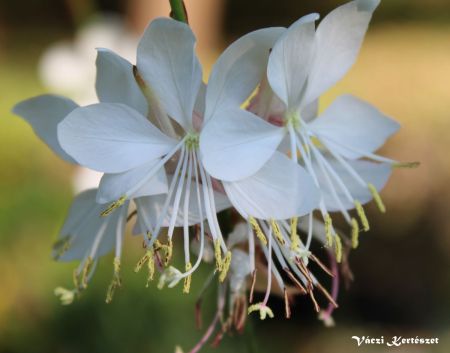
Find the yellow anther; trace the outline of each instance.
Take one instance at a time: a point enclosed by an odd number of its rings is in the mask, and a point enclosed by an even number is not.
[[[75,288],[78,289],[80,288],[79,278],[79,274],[77,269],[76,269],[73,271],[72,278],[74,285]]]
[[[248,220],[250,223],[255,233],[258,238],[263,244],[263,245],[267,245],[267,240],[263,232],[255,218],[250,216]]]
[[[415,162],[405,162],[393,163],[392,166],[394,168],[406,168],[410,169],[419,167],[421,163],[417,161]]]
[[[281,245],[285,245],[285,241],[281,233],[279,226],[275,220],[271,220],[270,223],[272,227],[273,232],[278,241]]]
[[[218,239],[217,238],[214,242],[214,251],[216,263],[216,270],[220,272],[222,271],[223,267],[222,256],[220,240]]]
[[[77,290],[69,290],[65,288],[61,287],[57,287],[56,289],[55,287],[54,293],[60,300],[62,305],[69,305],[73,303],[75,297],[76,291]]]
[[[53,248],[56,253],[54,257],[57,261],[67,250],[69,250],[71,244],[70,240],[70,236],[66,236],[66,237],[60,239],[54,243]]]
[[[373,184],[369,183],[368,186],[369,189],[372,195],[377,206],[381,213],[385,213],[386,211],[386,209],[381,197],[376,188]]]
[[[101,216],[105,217],[106,216],[110,215],[114,210],[122,206],[125,202],[128,196],[124,195],[123,196],[119,198],[119,199],[112,203],[102,212],[101,211]]]
[[[327,213],[324,218],[325,235],[326,237],[326,246],[331,247],[332,247],[333,243],[332,230],[332,220],[331,216]]]
[[[351,221],[352,223],[352,234],[351,239],[352,243],[352,247],[355,249],[358,247],[359,243],[359,225],[356,219],[354,218],[353,217]]]
[[[265,320],[267,316],[270,318],[274,318],[274,316],[273,312],[266,304],[262,303],[252,304],[248,309],[248,314],[251,314],[252,312],[259,311],[261,320]]]
[[[294,217],[296,218],[291,218],[290,228],[291,232],[290,236],[291,240],[291,250],[296,251],[300,246],[301,242],[299,237],[297,233],[298,218]]]
[[[338,236],[340,235],[335,234],[334,238],[335,240],[335,250],[336,260],[339,264],[342,260],[342,242],[340,237]]]
[[[120,258],[116,257],[115,256],[113,263],[114,267],[114,271],[113,278],[108,288],[106,298],[106,303],[111,303],[115,292],[116,288],[121,287],[122,284],[120,276]]]
[[[192,278],[192,274],[191,274],[184,278],[183,294],[184,293],[188,294],[190,290],[191,282]],[[190,262],[185,264],[185,271],[187,272],[191,270],[192,268],[192,266]]]
[[[149,249],[151,250],[147,250],[143,257],[142,257],[136,265],[134,270],[136,273],[140,271],[144,264],[147,263],[148,273],[147,281],[146,283],[146,287],[150,286],[149,285],[149,282],[153,280],[155,271],[155,270],[154,249]]]
[[[232,252],[228,251],[222,264],[222,269],[219,276],[219,280],[220,282],[224,282],[225,280],[230,267],[232,254],[230,253]]]
[[[363,230],[366,231],[370,230],[370,226],[363,207],[359,201],[355,201],[355,205],[357,213],[360,219],[363,226]]]
[[[172,258],[173,254],[173,243],[171,239],[168,239],[168,242],[165,248],[166,252],[165,261],[165,266],[168,266]]]
[[[93,261],[91,257],[87,257],[87,258],[81,272],[81,284],[82,288],[87,288],[88,277],[89,271],[90,270],[93,263]]]

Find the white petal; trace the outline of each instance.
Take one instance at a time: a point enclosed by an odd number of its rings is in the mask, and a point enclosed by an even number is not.
[[[58,155],[65,160],[72,163],[76,163],[74,159],[67,154],[61,147],[57,138],[57,125],[72,111],[78,107],[76,103],[69,99],[60,96],[52,95],[41,95],[24,101],[17,104],[13,109],[13,113],[19,115],[31,125],[35,133]]]
[[[371,105],[355,97],[349,95],[345,95],[337,98],[324,113],[315,120],[309,124],[309,127],[328,148],[339,153],[347,158],[355,159],[364,155],[355,151],[372,152],[382,146],[388,137],[397,132],[400,127],[398,123],[384,115]]]
[[[117,200],[126,194],[129,197],[136,197],[143,196],[166,193],[168,188],[167,185],[167,179],[164,167],[159,167],[159,171],[155,171],[155,167],[160,163],[160,159],[156,159],[137,167],[122,173],[112,174],[104,174],[100,182],[97,198],[97,203],[108,203]],[[154,176],[135,192],[131,193],[129,192],[151,174],[156,173]]]
[[[216,111],[227,105],[238,107],[248,98],[265,75],[269,53],[275,42],[286,29],[275,26],[274,28],[266,28],[252,32],[242,37],[229,46],[219,58],[214,66],[208,83],[206,100],[207,104],[205,116],[205,120],[210,119]]]
[[[58,126],[58,137],[63,149],[82,165],[106,173],[119,173],[129,170],[166,154],[173,148],[176,142],[165,135],[138,112],[126,105],[114,103],[102,103],[76,109],[65,118]]]
[[[330,13],[323,19],[318,27],[316,35],[316,51],[314,57],[313,63],[308,80],[307,92],[305,96],[305,102],[308,103],[319,97],[322,93],[329,89],[343,77],[355,62],[373,12],[381,0],[356,0],[339,7]]]
[[[290,26],[286,32],[278,39],[269,57],[268,68],[267,74],[271,87],[278,96],[291,109],[297,109],[300,105],[306,81],[311,63],[314,47],[315,22],[319,17],[316,13],[303,17]]]
[[[164,18],[159,18],[151,22],[139,44],[137,54],[137,67],[141,76],[148,86],[156,95],[169,115],[179,123],[187,130],[192,129],[192,114],[202,78],[202,72],[200,64],[194,50],[196,40],[189,26],[178,21]]]
[[[385,186],[392,172],[392,168],[389,164],[385,163],[380,164],[366,161],[347,161],[350,165],[366,183],[372,183],[379,192]],[[331,166],[341,179],[354,199],[364,204],[370,201],[373,197],[368,187],[363,186],[355,180],[352,176],[339,162],[335,161],[329,160]],[[315,170],[328,212],[338,211],[340,208],[332,194],[329,186],[321,170],[317,165],[313,165]],[[335,190],[345,209],[352,209],[356,206],[347,199],[337,183],[330,177],[335,188]]]
[[[144,214],[150,222],[151,225],[155,226],[161,214],[166,199],[166,195],[152,195],[154,196],[142,197],[135,200],[139,208],[138,216]],[[189,226],[196,224],[206,219],[206,211],[202,204],[202,210],[203,220],[200,216],[200,210],[198,206],[195,183],[193,181],[190,186],[189,209],[188,222]],[[231,206],[230,202],[225,194],[218,192],[214,192],[214,199],[217,213],[223,211]],[[184,207],[180,206],[178,210],[175,226],[179,227],[184,225]],[[168,227],[173,213],[172,205],[170,205],[162,223],[162,227]],[[184,205],[185,195],[184,191],[181,197],[180,205]]]
[[[100,102],[111,103],[123,103],[138,111],[146,117],[148,108],[146,99],[142,93],[134,77],[132,64],[125,59],[113,52],[106,49],[98,49],[96,64],[97,68],[96,83],[96,91]]]
[[[284,135],[284,129],[275,126],[249,112],[236,108],[227,108],[219,111],[215,114],[214,118],[209,121],[204,128],[200,136],[200,148],[202,155],[202,163],[210,175],[219,180],[233,181],[242,179],[250,176],[260,169],[270,158],[276,150]]]
[[[304,107],[301,112],[301,117],[304,121],[308,122],[313,120],[317,117],[318,113],[319,105],[319,100],[317,99],[315,100]]]
[[[241,181],[233,182],[224,182],[224,188],[231,202],[236,209],[245,218],[252,216],[256,218],[268,220],[273,219],[286,219],[304,215],[310,212],[317,207],[319,199],[319,193],[310,175],[300,166],[277,151],[270,160],[254,175]]]

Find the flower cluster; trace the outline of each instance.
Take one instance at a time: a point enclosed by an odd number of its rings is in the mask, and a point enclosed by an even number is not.
[[[99,103],[81,107],[69,99],[52,95],[39,96],[19,103],[13,111],[29,122],[40,137],[64,160],[105,173],[97,189],[87,191],[76,197],[54,249],[54,256],[61,261],[81,260],[74,274],[74,290],[58,288],[57,293],[66,305],[87,286],[99,258],[115,248],[113,279],[107,293],[107,302],[111,300],[115,289],[121,285],[120,272],[121,252],[126,223],[137,215],[134,233],[143,235],[145,251],[135,270],[147,267],[149,282],[159,273],[158,287],[174,287],[182,280],[184,293],[189,291],[193,273],[204,262],[213,261],[220,284],[218,317],[222,317],[227,298],[231,298],[228,327],[242,328],[246,313],[259,312],[261,319],[275,315],[268,306],[269,294],[278,292],[285,300],[286,317],[291,315],[289,300],[293,294],[309,294],[316,310],[321,311],[313,293],[317,290],[336,308],[337,264],[342,261],[349,248],[358,246],[358,232],[370,230],[363,206],[373,199],[383,213],[385,208],[379,194],[397,163],[374,153],[400,126],[366,102],[349,95],[339,96],[323,113],[318,114],[318,98],[344,76],[356,59],[373,12],[380,0],[355,0],[335,9],[316,26],[317,13],[303,17],[287,28],[266,28],[249,33],[230,45],[215,63],[207,84],[202,81],[202,69],[195,52],[195,36],[187,24],[166,18],[159,18],[150,23],[138,45],[136,65],[106,49],[98,49],[96,87]],[[182,238],[185,269],[171,267],[174,235],[178,227]],[[229,209],[240,222],[227,237],[218,219],[218,213]],[[334,285],[330,294],[309,269],[311,262],[332,276]],[[330,256],[331,270],[310,251],[313,237],[326,248]],[[337,231],[330,215],[339,212],[351,228],[350,238]],[[265,297],[260,303],[253,303],[253,291],[262,286],[257,273],[265,280]],[[322,318],[330,323],[330,311],[322,311]],[[245,298],[248,287],[250,291],[250,307]]]

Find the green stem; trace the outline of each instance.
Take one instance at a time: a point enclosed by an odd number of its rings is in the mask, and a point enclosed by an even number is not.
[[[186,23],[188,23],[188,19],[186,9],[183,0],[169,0],[171,8],[171,12],[170,15],[173,19]]]

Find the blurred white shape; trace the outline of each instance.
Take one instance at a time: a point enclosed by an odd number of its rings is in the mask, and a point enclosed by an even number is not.
[[[138,43],[138,37],[128,31],[123,20],[118,16],[110,14],[100,14],[78,30],[73,41],[64,41],[53,44],[42,55],[39,65],[39,75],[42,82],[53,93],[69,96],[82,106],[98,102],[95,90],[95,80],[96,72],[95,61],[97,53],[96,48],[108,48],[130,61],[135,62],[135,49]],[[72,184],[75,192],[80,192],[84,190],[97,187],[102,174],[98,172],[84,168],[78,167],[74,175]]]

